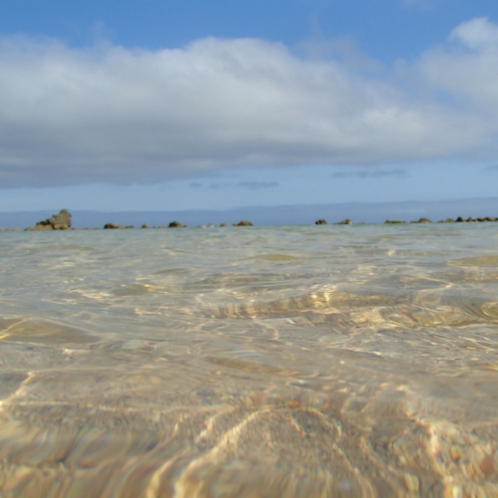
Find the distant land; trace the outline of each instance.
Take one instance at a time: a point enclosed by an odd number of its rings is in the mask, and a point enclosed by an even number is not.
[[[312,225],[317,219],[326,219],[329,224],[336,223],[348,218],[355,223],[382,223],[387,219],[394,219],[410,221],[425,217],[435,221],[443,220],[449,217],[498,217],[498,198],[484,198],[426,202],[415,201],[390,203],[349,203],[316,205],[266,206],[247,207],[225,210],[145,211],[98,212],[100,211],[73,210],[70,206],[56,206],[51,210],[28,212],[0,212],[0,228],[25,228],[47,218],[65,208],[71,212],[73,226],[78,228],[93,227],[102,228],[105,223],[113,223],[138,227],[145,223],[151,225],[167,225],[174,220],[190,226],[205,225],[211,223],[217,225],[224,223],[230,225],[243,219],[251,220],[255,225]]]

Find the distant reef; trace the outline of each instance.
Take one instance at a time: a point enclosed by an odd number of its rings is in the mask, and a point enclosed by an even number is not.
[[[52,217],[38,222],[33,226],[26,228],[25,231],[66,230],[70,229],[75,230],[78,228],[71,226],[71,219],[72,217],[68,210],[63,209],[57,214],[52,215]],[[104,224],[103,229],[107,230],[124,229],[135,229],[133,225],[125,225],[109,222]],[[151,228],[187,228],[188,226],[177,221],[173,221],[166,225],[156,225]],[[253,222],[246,220],[242,220],[237,223],[233,223],[233,226],[254,226]],[[147,229],[151,227],[146,223],[141,225],[140,229]],[[227,223],[221,223],[218,227],[226,227]],[[0,228],[0,231],[11,231],[11,229],[4,229]],[[208,224],[207,227],[212,227],[216,225]],[[84,228],[84,230],[88,230],[91,228]],[[98,227],[93,228],[98,230]]]
[[[34,226],[30,226],[24,230],[29,231],[77,230],[72,225],[72,214],[66,209],[62,209],[58,214],[54,214],[49,218],[39,221]],[[498,217],[463,217],[459,216],[455,218],[449,217],[443,220],[438,221],[438,223],[453,223],[498,222]],[[151,226],[146,223],[140,225],[140,229],[179,228],[186,228],[188,225],[175,220],[163,225],[155,225]],[[135,229],[134,225],[127,225],[111,222],[107,222],[101,227],[104,229]],[[383,224],[392,225],[405,225],[409,222],[401,219],[386,219]],[[231,225],[235,227],[250,227],[256,225],[251,221],[244,219]],[[434,222],[427,217],[422,217],[417,220],[410,221],[411,224],[429,224]],[[335,225],[354,225],[353,221],[348,218],[341,221],[332,223]],[[217,225],[209,223],[198,227],[210,228],[208,227],[226,227],[227,223],[221,223]],[[313,222],[317,225],[328,225],[326,218],[321,218]],[[15,229],[9,228],[0,228],[0,232],[17,230],[15,231],[20,231],[19,227]],[[360,225],[366,224],[361,221]],[[92,228],[82,228],[88,230]],[[98,229],[97,226],[92,229]]]
[[[457,217],[456,219],[450,218],[443,220],[438,221],[438,223],[473,222],[494,222],[498,221],[498,217],[491,217],[480,217],[479,218],[469,217],[465,219],[461,217]],[[400,225],[407,224],[408,222],[404,220],[391,219],[387,219],[383,224],[396,225]],[[423,217],[409,222],[412,224],[434,223],[429,218]],[[344,221],[333,223],[336,225],[354,225],[353,221],[349,219],[342,220]],[[315,221],[315,225],[327,225],[327,221],[324,219],[320,219]]]

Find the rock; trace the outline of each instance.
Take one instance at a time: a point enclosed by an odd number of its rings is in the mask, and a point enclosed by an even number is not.
[[[57,215],[53,215],[51,218],[41,221],[37,222],[34,227],[29,227],[26,229],[27,231],[40,230],[66,230],[71,228],[71,215],[66,209],[62,209]]]
[[[443,222],[448,223],[453,223],[456,221],[452,218],[448,218]]]
[[[134,229],[134,226],[133,225],[129,225],[124,227],[126,229]]]
[[[464,222],[463,218],[460,216],[458,217],[457,217],[455,221],[458,222]]]
[[[327,225],[327,221],[324,219],[320,219],[316,221],[315,220],[315,225]]]
[[[147,229],[151,227],[147,224],[144,224],[140,227],[143,229]]]
[[[225,227],[228,225],[226,223],[222,223],[218,226],[221,227]]]
[[[425,217],[423,217],[418,220],[418,223],[432,223],[432,220],[429,219]]]
[[[106,223],[103,228],[106,229],[120,229],[124,228],[123,225],[119,225],[112,223]]]
[[[387,220],[386,219],[385,224],[406,224],[406,221],[400,220]]]
[[[353,224],[352,220],[348,219],[346,219],[340,222],[334,224],[338,225],[351,225]]]
[[[54,230],[63,230],[71,228],[71,214],[67,210],[63,209],[57,215],[53,215],[48,221],[52,226]]]
[[[176,221],[172,221],[174,222],[169,223],[168,227],[171,228],[177,228],[182,227],[184,226],[180,223]]]
[[[233,224],[233,226],[253,226],[253,223],[247,220],[243,220],[236,224]]]
[[[24,230],[27,231],[32,231],[49,230],[53,230],[53,229],[52,225],[48,224],[47,225],[38,223],[33,227],[29,227]]]
[[[465,221],[470,222],[477,222],[478,220],[476,218],[470,217]]]

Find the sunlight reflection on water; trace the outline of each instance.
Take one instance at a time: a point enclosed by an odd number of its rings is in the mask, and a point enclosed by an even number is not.
[[[176,496],[498,496],[498,285],[498,225],[469,225],[237,228],[2,234],[0,348],[0,491],[6,496],[94,496],[131,497]]]

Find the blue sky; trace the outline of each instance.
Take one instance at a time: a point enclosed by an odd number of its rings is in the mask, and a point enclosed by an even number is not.
[[[84,2],[19,0],[0,3],[0,211],[13,211],[66,208],[73,209],[123,210],[226,209],[240,206],[453,199],[497,196],[498,158],[498,3],[489,1],[427,0],[360,0],[215,1]]]

